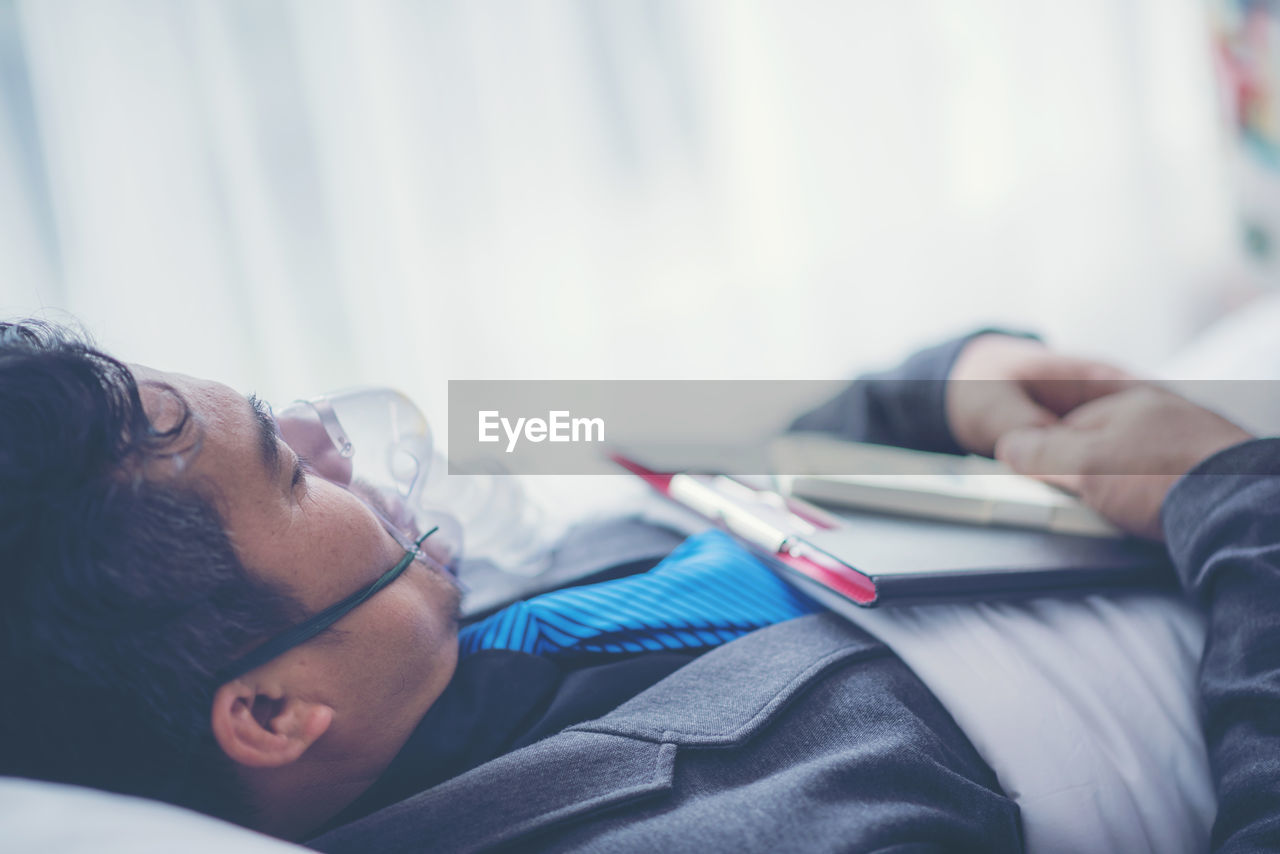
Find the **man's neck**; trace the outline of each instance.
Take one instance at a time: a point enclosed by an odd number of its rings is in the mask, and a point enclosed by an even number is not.
[[[451,656],[430,674],[420,695],[392,707],[365,708],[352,700],[335,716],[334,724],[295,761],[271,768],[241,766],[239,776],[255,812],[252,828],[286,840],[309,839],[370,788],[385,772],[433,704],[437,701],[454,676],[456,662]]]
[[[260,807],[254,825],[255,829],[276,837],[296,841],[305,840],[321,829],[326,823],[354,801],[375,782],[377,776],[364,779],[313,780],[271,793],[263,791],[255,794],[254,800]]]
[[[242,769],[241,778],[256,812],[252,825],[257,830],[283,839],[302,840],[314,834],[373,785],[389,765],[408,737],[411,728],[377,745],[368,744],[361,750],[306,754],[297,761],[277,768]]]

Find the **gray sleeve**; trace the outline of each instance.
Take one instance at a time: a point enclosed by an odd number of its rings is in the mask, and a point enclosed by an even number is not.
[[[979,335],[997,333],[1032,338],[1036,336],[993,329],[983,329],[918,352],[893,369],[865,375],[855,380],[833,399],[793,421],[790,430],[832,433],[847,440],[897,446],[918,450],[957,454],[964,453],[953,437],[947,423],[945,406],[947,378],[959,353],[968,342]]]
[[[1178,482],[1167,496],[1161,517],[1170,552],[1185,588],[1208,607],[1209,625],[1199,678],[1206,740],[1220,806],[1212,837],[1212,850],[1220,852],[1280,851],[1280,438],[1245,442],[1211,457]]]

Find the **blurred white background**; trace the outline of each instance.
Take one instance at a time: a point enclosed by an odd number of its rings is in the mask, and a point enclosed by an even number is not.
[[[217,378],[277,400],[357,382],[389,382],[410,391],[441,424],[447,378],[832,378],[898,357],[909,347],[986,322],[1040,330],[1058,344],[1143,367],[1159,363],[1202,324],[1217,301],[1221,274],[1238,262],[1211,76],[1209,36],[1202,0],[775,0],[768,2],[241,0],[0,0],[0,316],[78,317],[107,348],[128,359]]]

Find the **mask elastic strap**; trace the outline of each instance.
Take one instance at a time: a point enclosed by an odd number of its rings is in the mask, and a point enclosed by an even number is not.
[[[354,445],[344,430],[330,401],[326,396],[304,402],[312,407],[330,439],[342,458],[351,458],[354,453]]]

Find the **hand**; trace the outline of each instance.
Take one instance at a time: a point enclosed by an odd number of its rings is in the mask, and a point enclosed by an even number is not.
[[[996,445],[996,457],[1020,473],[1028,474],[1077,494],[1085,503],[1128,531],[1154,539],[1163,539],[1159,516],[1166,494],[1177,479],[1211,454],[1254,437],[1233,423],[1169,391],[1144,384],[1085,404],[1066,415],[1058,425],[1018,429],[1001,437]]]
[[[1059,418],[1087,401],[1128,388],[1137,380],[1116,367],[1089,360],[1064,356],[1052,352],[1039,342],[1001,334],[987,334],[976,337],[965,345],[955,362],[949,376],[945,408],[948,425],[958,444],[968,452],[992,456],[998,438],[1011,430],[1057,424]]]

